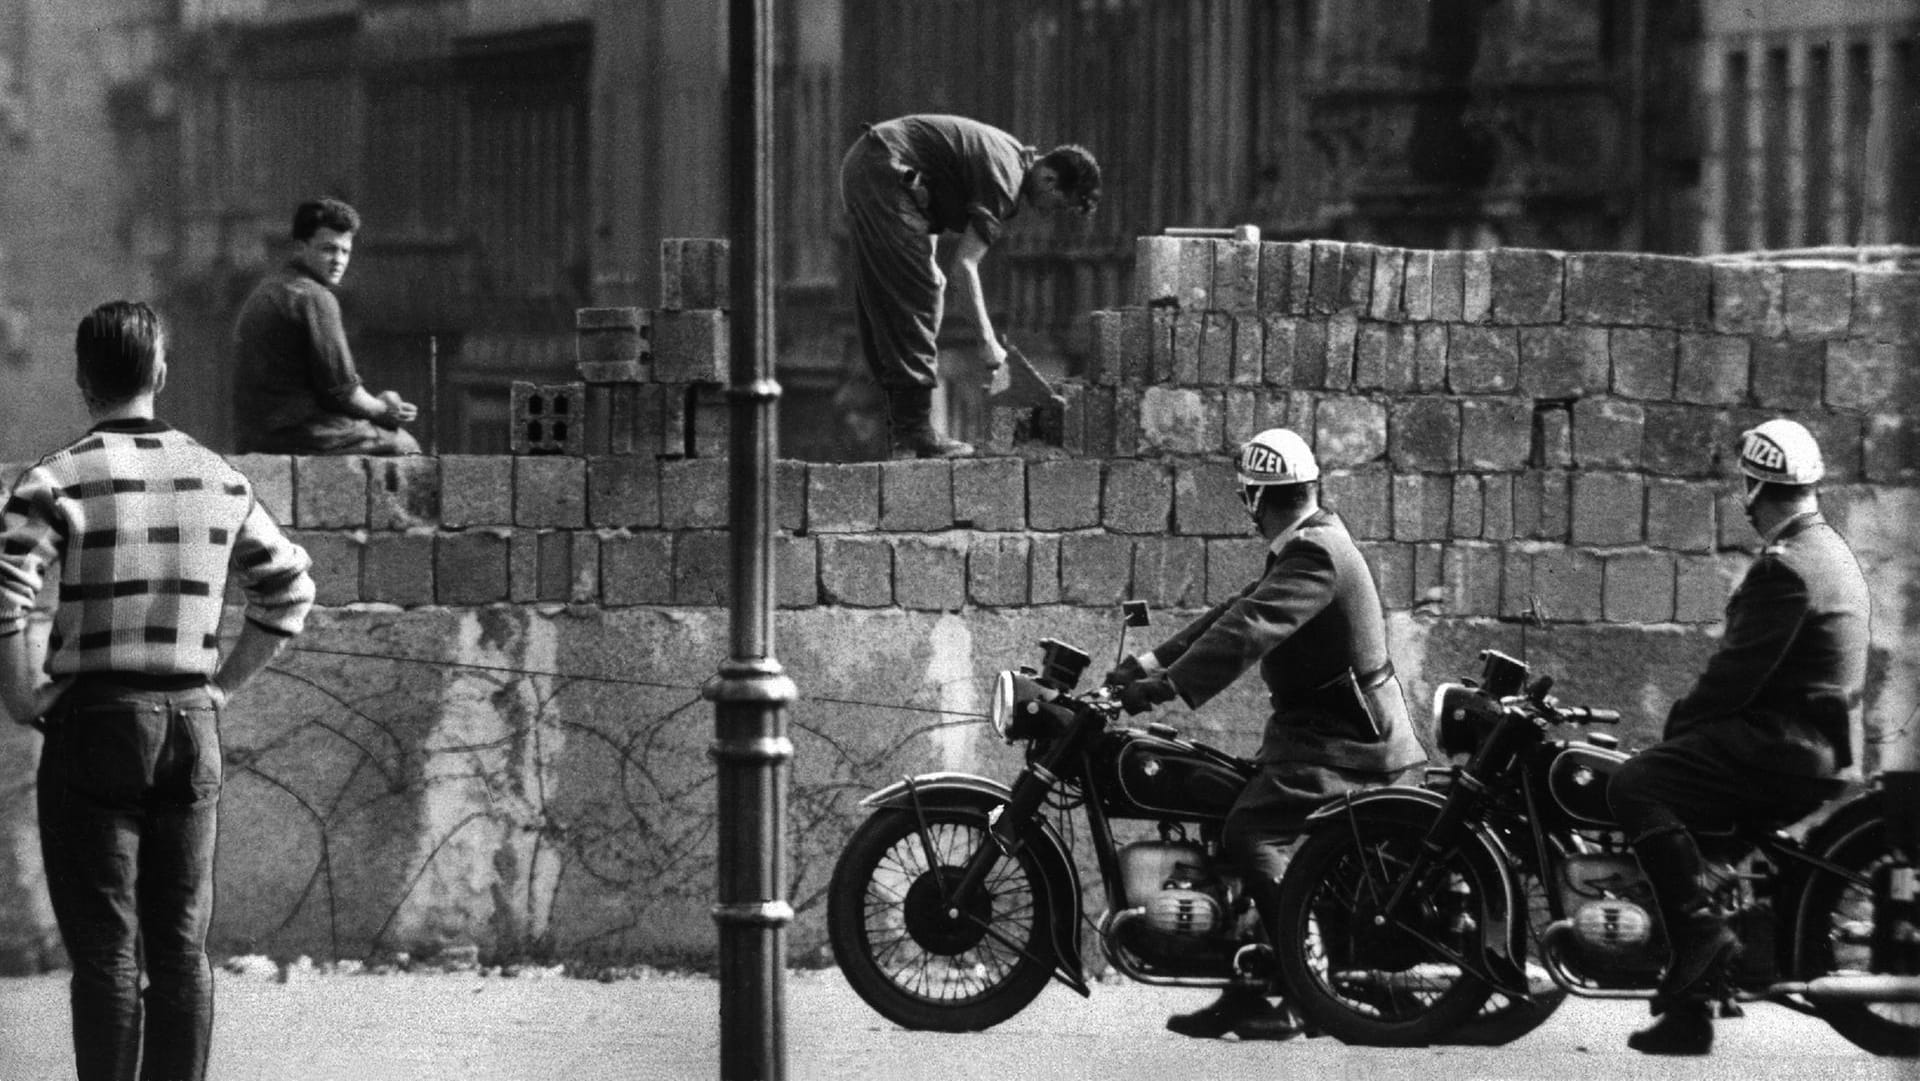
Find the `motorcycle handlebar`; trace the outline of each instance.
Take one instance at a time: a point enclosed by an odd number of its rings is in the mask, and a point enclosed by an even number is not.
[[[1563,721],[1579,721],[1597,724],[1618,724],[1623,717],[1618,710],[1601,708],[1572,706],[1573,707],[1558,707],[1555,711]]]

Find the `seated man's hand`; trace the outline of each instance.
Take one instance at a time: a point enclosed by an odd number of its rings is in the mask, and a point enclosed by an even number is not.
[[[981,345],[981,360],[986,371],[990,373],[998,371],[1006,365],[1008,352],[1001,344],[988,338],[983,338]]]
[[[397,425],[413,421],[419,413],[416,406],[404,400],[395,390],[385,390],[377,396],[389,408],[384,418]]]
[[[1120,697],[1123,709],[1129,715],[1136,715],[1150,710],[1156,706],[1173,700],[1177,696],[1172,683],[1163,675],[1155,675],[1136,680],[1128,684],[1122,689]]]
[[[1103,677],[1102,685],[1123,688],[1146,677],[1146,671],[1136,656],[1129,655]]]

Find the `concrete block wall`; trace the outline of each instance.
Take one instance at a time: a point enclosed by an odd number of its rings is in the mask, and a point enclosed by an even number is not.
[[[794,956],[821,957],[824,882],[865,790],[916,769],[961,769],[1010,778],[1018,760],[979,724],[992,672],[1031,659],[1044,636],[1112,655],[1120,599],[1150,600],[1157,625],[1126,642],[1139,649],[1250,580],[1264,556],[1234,495],[1229,450],[1248,431],[1287,423],[1311,438],[1327,465],[1326,495],[1365,546],[1389,610],[1391,647],[1417,713],[1437,682],[1472,672],[1477,650],[1498,647],[1553,673],[1567,699],[1623,708],[1628,746],[1645,744],[1714,647],[1721,610],[1752,539],[1734,498],[1725,451],[1740,426],[1778,411],[1806,420],[1823,438],[1835,473],[1825,501],[1867,568],[1876,600],[1867,762],[1914,757],[1920,693],[1919,469],[1911,427],[1920,309],[1916,275],[1545,252],[1410,252],[1327,243],[1242,245],[1146,238],[1138,306],[1093,315],[1100,345],[1086,380],[1068,388],[1068,445],[958,461],[777,465],[777,654],[799,686],[791,793]],[[710,962],[713,798],[703,684],[727,657],[727,463],[701,443],[700,408],[717,408],[726,303],[712,248],[680,249],[676,307],[580,313],[581,369],[591,420],[584,454],[399,458],[238,456],[262,500],[313,554],[321,599],[309,633],[238,699],[222,724],[228,760],[214,945],[219,951],[347,957],[476,942],[485,957]],[[58,958],[30,832],[35,734],[0,724],[0,821],[17,823],[0,868],[0,970],[32,968]],[[1243,752],[1255,747],[1266,704],[1251,677],[1197,714],[1172,708],[1162,718]]]

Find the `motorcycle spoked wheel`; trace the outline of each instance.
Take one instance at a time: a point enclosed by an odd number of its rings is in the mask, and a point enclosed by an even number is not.
[[[912,810],[892,809],[878,811],[856,830],[836,864],[828,892],[828,932],[836,957],[852,989],[881,1015],[908,1029],[954,1032],[985,1030],[1020,1013],[1050,980],[1052,948],[1040,890],[1041,872],[1030,847],[1001,858],[982,890],[956,917],[941,902],[944,887],[956,884],[971,854],[989,840],[985,814],[961,809],[927,809],[924,840],[919,817]]]
[[[1810,892],[1804,926],[1810,927],[1811,939],[1806,945],[1807,964],[1801,976],[1806,979],[1842,973],[1864,974],[1870,971],[1872,932],[1876,915],[1873,888],[1835,875],[1821,873]],[[1920,1004],[1910,1003],[1817,1002],[1816,1013],[1844,1038],[1877,1056],[1920,1058]],[[1878,871],[1892,860],[1882,825],[1858,833],[1830,855],[1835,862],[1871,882]]]
[[[1322,829],[1311,834],[1295,854],[1281,885],[1278,959],[1289,1002],[1315,1026],[1346,1043],[1376,1046],[1421,1046],[1448,1041],[1488,1000],[1492,989],[1485,980],[1462,969],[1455,959],[1480,952],[1481,914],[1489,888],[1473,865],[1458,855],[1431,864],[1425,878],[1384,925],[1374,923],[1420,846],[1425,828],[1396,822],[1362,822],[1355,828]]]
[[[1530,994],[1522,999],[1495,990],[1474,1016],[1436,1042],[1467,1046],[1501,1046],[1525,1036],[1549,1020],[1569,996],[1569,992],[1555,983],[1543,967],[1530,959],[1526,964]],[[1530,956],[1540,956],[1541,933],[1553,920],[1544,885],[1539,877],[1529,872],[1520,875],[1529,903],[1529,936]]]

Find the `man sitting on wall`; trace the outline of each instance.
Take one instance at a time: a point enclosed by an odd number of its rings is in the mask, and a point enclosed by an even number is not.
[[[418,409],[391,389],[374,396],[362,384],[346,340],[339,303],[332,291],[344,277],[360,222],[357,212],[346,203],[330,198],[306,202],[297,207],[292,223],[293,255],[283,266],[266,276],[245,301],[236,320],[234,383],[237,448],[241,453],[402,455],[420,453],[419,443],[400,426],[416,418]]]

